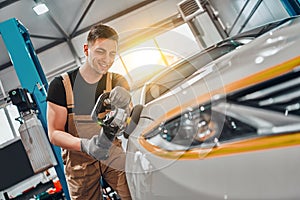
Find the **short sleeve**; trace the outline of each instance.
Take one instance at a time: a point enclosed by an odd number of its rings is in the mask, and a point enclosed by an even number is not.
[[[50,82],[47,93],[47,98],[46,100],[50,102],[58,105],[61,106],[67,107],[66,102],[66,95],[64,87],[62,80],[62,77],[56,77]]]

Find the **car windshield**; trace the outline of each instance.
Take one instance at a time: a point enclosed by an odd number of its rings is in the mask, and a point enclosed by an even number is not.
[[[144,85],[143,89],[140,103],[145,104],[157,98],[163,94],[167,92],[176,85],[181,82],[192,74],[212,61],[220,57],[249,42],[267,32],[284,24],[288,24],[287,23],[296,17],[291,17],[285,19],[269,23],[265,25],[252,29],[230,38],[224,40],[186,59],[180,61],[174,64],[167,69],[161,72]]]
[[[153,82],[151,81],[146,84],[145,99],[145,103],[147,103],[158,97],[166,92],[171,88],[183,80],[188,77],[202,67],[214,60],[224,55],[242,45],[244,44],[236,40],[231,39],[221,42],[216,45],[206,49],[200,53],[193,56],[187,59],[181,61],[170,67],[170,69],[166,70],[159,74]]]

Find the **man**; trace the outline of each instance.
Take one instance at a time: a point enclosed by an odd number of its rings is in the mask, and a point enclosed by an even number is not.
[[[62,148],[62,156],[65,166],[65,172],[69,190],[72,200],[95,200],[102,199],[101,194],[100,177],[102,176],[111,187],[118,193],[122,200],[131,199],[129,190],[127,184],[124,170],[125,166],[125,154],[121,146],[120,140],[115,137],[110,137],[110,132],[102,128],[90,119],[90,115],[97,99],[101,93],[110,92],[110,98],[111,104],[125,108],[129,105],[130,99],[128,83],[124,77],[118,74],[108,72],[114,61],[118,44],[118,34],[114,29],[106,25],[99,24],[92,27],[87,38],[87,43],[83,45],[83,50],[86,57],[86,62],[78,68],[55,78],[49,85],[47,100],[48,135],[51,143]],[[100,139],[100,131],[106,135],[106,140]]]

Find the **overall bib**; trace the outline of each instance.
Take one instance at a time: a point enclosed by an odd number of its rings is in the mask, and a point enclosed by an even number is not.
[[[123,200],[131,199],[129,190],[127,185],[125,171],[125,153],[122,148],[120,140],[116,138],[111,146],[107,160],[99,161],[93,158],[87,154],[82,152],[62,149],[62,158],[65,165],[65,173],[71,199],[74,200],[102,200],[100,181],[101,175],[111,187],[116,191],[121,198]],[[97,123],[93,121],[90,115],[77,115],[73,112],[74,106],[74,97],[69,75],[65,73],[62,74],[63,80],[63,84],[65,88],[68,113],[68,132],[75,137],[86,138],[90,138],[99,133],[101,128]],[[107,72],[106,91],[104,92],[109,92],[112,88],[112,74]]]

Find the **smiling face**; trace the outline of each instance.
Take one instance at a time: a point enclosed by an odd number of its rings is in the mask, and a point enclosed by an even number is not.
[[[90,42],[89,43],[84,45],[84,52],[87,58],[86,61],[87,63],[96,73],[101,74],[106,74],[109,69],[112,65],[114,61],[116,55],[117,47],[117,41],[110,39],[103,38],[99,38],[92,42],[94,43]]]

